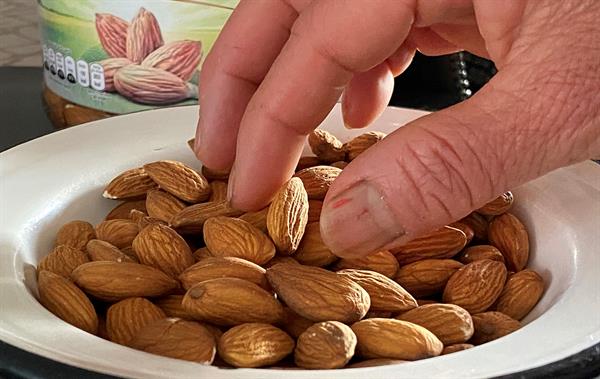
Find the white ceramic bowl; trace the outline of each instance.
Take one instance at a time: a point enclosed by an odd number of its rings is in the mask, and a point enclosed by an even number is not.
[[[35,300],[34,266],[51,247],[56,230],[65,222],[76,219],[98,222],[115,203],[101,197],[101,189],[114,176],[125,169],[158,159],[176,159],[198,166],[185,141],[193,135],[196,122],[197,107],[186,107],[139,113],[91,123],[43,137],[0,154],[0,339],[25,350],[75,366],[126,377],[163,378],[203,377],[209,378],[277,378],[284,374],[278,370],[249,369],[227,370],[151,355],[111,343],[77,329],[52,315]],[[541,366],[576,353],[600,341],[600,193],[600,166],[587,162],[556,171],[515,190],[517,204],[514,210],[527,225],[530,232],[532,251],[529,265],[543,276],[548,284],[543,298],[525,320],[526,326],[503,338],[473,349],[441,357],[398,365],[338,371],[285,371],[287,378],[312,378],[320,374],[329,378],[446,378],[491,377]],[[388,132],[425,113],[390,107],[371,129]],[[321,126],[345,140],[361,132],[343,129],[339,104]]]

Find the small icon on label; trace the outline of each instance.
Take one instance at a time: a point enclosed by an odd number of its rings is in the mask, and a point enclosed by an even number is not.
[[[75,78],[76,72],[75,63],[74,59],[70,56],[66,56],[65,59],[65,68],[67,80],[71,83],[75,83],[76,82]]]
[[[77,79],[78,83],[82,86],[87,87],[89,86],[89,68],[87,62],[83,60],[76,61]]]
[[[105,80],[103,66],[97,63],[90,64],[91,87],[94,89],[100,91],[104,90],[105,86]]]
[[[56,75],[56,68],[54,64],[53,63],[50,67],[50,72],[54,75]]]

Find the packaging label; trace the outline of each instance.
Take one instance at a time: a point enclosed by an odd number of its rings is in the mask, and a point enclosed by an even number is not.
[[[49,89],[73,103],[112,113],[127,113],[159,107],[196,104],[198,95],[198,73],[203,58],[212,46],[217,36],[239,0],[80,0],[75,2],[68,0],[38,0],[41,23],[41,33],[43,49],[44,79]]]

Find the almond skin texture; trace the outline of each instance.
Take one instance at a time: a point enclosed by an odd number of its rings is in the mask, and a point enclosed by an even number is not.
[[[113,208],[107,215],[105,219],[106,220],[121,219],[125,219],[129,218],[131,210],[135,209],[140,211],[146,213],[145,200],[131,200],[122,202]]]
[[[475,345],[479,345],[499,338],[518,330],[521,326],[520,322],[500,312],[493,311],[475,314],[472,316],[475,331],[473,336],[469,342]]]
[[[201,260],[209,257],[213,257],[212,253],[205,247],[201,247],[194,251],[193,254],[194,257],[197,262]]]
[[[373,145],[383,139],[387,135],[384,133],[375,131],[371,131],[362,134],[356,137],[343,145],[344,150],[347,155],[347,160],[350,161],[354,160],[357,156],[361,154]]]
[[[260,230],[264,233],[268,233],[267,224],[267,219],[268,207],[267,207],[259,211],[253,212],[248,212],[243,214],[239,218],[251,224]]]
[[[228,363],[236,367],[260,367],[274,364],[290,354],[294,348],[294,343],[293,339],[280,329],[271,325],[263,323],[246,323],[232,328],[223,334],[220,339],[218,345],[219,356]]]
[[[505,213],[510,209],[512,205],[514,200],[512,192],[508,191],[504,193],[477,210],[477,212],[483,215],[490,216],[494,216],[499,215]]]
[[[408,264],[400,268],[395,278],[398,283],[415,297],[420,297],[429,296],[441,292],[452,275],[464,265],[459,262],[451,259],[428,259]]]
[[[396,274],[399,268],[399,263],[393,254],[386,250],[382,250],[368,255],[364,257],[347,259],[345,258],[339,260],[334,266],[334,270],[351,269],[358,269],[369,270],[381,273],[387,277],[393,278]]]
[[[277,192],[269,208],[267,216],[267,227],[269,235],[280,253],[287,255],[292,254],[297,248],[304,234],[308,218],[308,196],[300,178],[292,178]]]
[[[92,261],[111,261],[118,262],[139,263],[133,259],[129,256],[125,254],[113,245],[105,241],[94,239],[88,242],[86,246],[86,250],[89,256]]]
[[[458,221],[447,225],[450,227],[461,230],[466,235],[467,241],[467,245],[471,243],[471,242],[475,236],[475,234],[473,230],[470,226],[465,223]]]
[[[144,168],[150,177],[164,190],[184,201],[191,203],[198,203],[207,200],[210,195],[210,187],[207,180],[197,172],[184,164],[180,162],[164,160],[154,162],[144,165]]]
[[[215,181],[210,182],[211,192],[211,194],[209,198],[209,201],[226,201],[227,199],[227,186],[228,186],[227,182],[223,181],[219,181],[215,180]]]
[[[506,213],[494,218],[490,223],[488,230],[488,237],[490,244],[498,248],[504,256],[506,263],[508,269],[516,272],[522,270],[527,264],[529,256],[529,237],[526,229],[519,219],[510,213]]]
[[[318,222],[307,224],[303,238],[298,248],[293,256],[300,264],[322,267],[326,266],[334,262],[338,259],[324,243],[321,237],[320,226]]]
[[[466,264],[470,263],[477,260],[487,259],[494,260],[504,263],[506,263],[502,254],[498,249],[491,245],[478,245],[466,248],[463,252],[461,252],[457,258],[461,263]]]
[[[454,353],[460,351],[469,349],[474,347],[474,345],[467,343],[461,343],[457,344],[454,344],[446,346],[444,348],[441,355],[444,355]]]
[[[71,277],[79,287],[80,287],[87,293],[102,300],[109,301],[116,301],[130,297],[145,297],[160,296],[177,287],[178,283],[174,280],[162,272],[149,266],[133,263],[123,263],[104,261],[86,263],[80,266],[72,272]]]
[[[321,129],[316,129],[308,135],[308,143],[312,151],[322,162],[329,163],[339,161],[343,161],[345,158],[345,153],[342,142],[336,138],[333,134]]]
[[[219,170],[211,169],[205,166],[202,166],[201,172],[204,177],[211,181],[215,180],[226,181],[228,180],[230,174],[230,170]]]
[[[443,348],[441,341],[432,333],[426,329],[418,325],[409,322],[393,319],[373,318],[364,320],[354,323],[351,327],[358,339],[357,350],[357,354],[365,358],[385,358],[411,361],[440,355]]]
[[[353,356],[356,348],[357,340],[356,336],[350,327],[342,323],[335,321],[327,321],[314,324],[298,337],[296,348],[294,353],[295,363],[300,367],[311,369],[334,369],[344,367]]]
[[[319,200],[309,200],[308,222],[309,224],[315,222],[319,222],[323,204],[323,201]]]
[[[349,323],[360,320],[367,312],[371,304],[370,298],[367,292],[355,282],[347,278],[327,270],[316,267],[285,263],[280,263],[267,269],[267,278],[271,286],[280,298],[294,311],[305,318],[315,321],[338,321]]]
[[[192,320],[192,317],[184,310],[182,305],[183,295],[169,295],[162,297],[155,300],[154,303],[157,306],[164,312],[167,317],[172,317],[184,319]]]
[[[408,361],[390,359],[382,358],[372,358],[374,359],[369,359],[354,363],[345,367],[348,368],[354,368],[373,367],[405,363]]]
[[[448,303],[455,304],[465,309],[472,314],[479,313],[485,311],[496,301],[503,289],[507,275],[507,270],[503,263],[486,259],[477,261],[466,265],[455,272],[449,280],[443,292],[443,302]]]
[[[154,267],[174,278],[178,277],[183,271],[195,262],[190,249],[185,240],[169,227],[159,224],[151,224],[144,228],[138,235],[133,242],[133,248],[137,256],[141,263]]]
[[[236,278],[219,278],[201,282],[190,288],[184,296],[182,304],[184,309],[195,319],[226,326],[252,322],[274,323],[282,319],[283,313],[282,305],[269,293],[255,284],[245,280]]]
[[[73,270],[83,264],[89,262],[87,254],[77,249],[63,245],[58,245],[46,256],[42,259],[38,265],[38,271],[46,270],[65,277],[68,278]]]
[[[203,230],[204,240],[208,249],[210,250],[213,256],[230,257],[238,257],[252,262],[261,265],[267,262],[275,256],[275,247],[271,240],[261,231],[249,223],[240,219],[220,216],[208,219],[204,224]]]
[[[146,325],[137,332],[131,342],[131,347],[150,353],[168,357],[206,364],[212,364],[216,351],[216,346],[214,337],[210,330],[200,323],[174,318],[163,318]]]
[[[202,233],[204,223],[210,218],[219,216],[236,217],[242,215],[244,212],[232,208],[227,201],[222,201],[220,202],[209,202],[188,206],[175,215],[173,217],[170,223],[172,227],[176,229],[179,233],[190,234]]]
[[[107,312],[106,319],[106,325],[107,333],[111,341],[123,345],[128,345],[130,341],[137,332],[146,325],[152,322],[166,317],[165,313],[158,307],[148,300],[140,297],[132,297],[120,301],[110,306]]]
[[[343,170],[349,163],[345,161],[339,161],[329,164],[333,167],[336,167]]]
[[[265,264],[262,266],[266,269],[280,263],[282,263],[299,264],[300,263],[293,258],[288,256],[284,256],[276,255],[275,257]]]
[[[409,310],[417,307],[417,303],[410,293],[409,293],[396,282],[389,278],[376,272],[365,270],[348,269],[337,272],[337,274],[346,277],[355,282],[368,292],[371,302],[370,311],[381,311],[400,312]]]
[[[488,231],[488,227],[489,223],[485,217],[480,214],[476,212],[472,212],[472,213],[459,221],[460,222],[465,224],[469,226],[473,230],[474,234],[474,239],[481,241],[487,241]]]
[[[440,341],[445,345],[467,342],[472,337],[474,330],[471,316],[467,311],[460,307],[452,304],[431,304],[421,306],[403,313],[395,318],[414,323],[425,328],[437,336]]]
[[[307,168],[296,173],[295,176],[301,179],[306,190],[309,199],[314,200],[323,200],[329,188],[333,182],[341,172],[342,170],[338,168],[330,166],[325,166],[321,165]]]
[[[541,276],[533,270],[526,269],[510,275],[499,298],[496,303],[495,310],[503,313],[517,320],[524,318],[533,308],[542,296],[544,289],[544,282]]]
[[[184,271],[179,277],[183,287],[188,290],[195,285],[203,281],[219,278],[230,277],[242,279],[249,281],[259,286],[264,289],[269,290],[270,288],[265,275],[265,269],[249,261],[235,257],[208,257],[196,263]]]
[[[137,223],[131,220],[117,219],[113,220],[104,221],[96,226],[96,235],[98,239],[108,242],[120,249],[130,246],[140,230]]]
[[[68,323],[91,334],[96,334],[98,327],[98,318],[95,310],[92,304],[86,295],[76,286],[71,281],[64,277],[49,271],[41,270],[38,276],[38,282],[39,300],[42,305],[59,318]]]
[[[288,307],[284,307],[283,318],[279,325],[291,336],[296,339],[307,329],[314,324],[314,321],[305,318],[299,315]]]
[[[295,172],[298,172],[306,168],[317,166],[322,164],[322,163],[318,157],[314,156],[302,156],[299,160],[295,170]]]
[[[146,208],[149,216],[162,221],[169,223],[175,214],[176,214],[186,207],[186,204],[174,196],[167,192],[159,190],[151,190],[147,192],[146,203]]]
[[[74,220],[62,226],[57,233],[56,241],[55,245],[66,245],[76,249],[83,250],[88,242],[90,240],[95,238],[95,231],[93,226],[89,222],[78,220]]]
[[[124,199],[140,197],[145,195],[148,190],[156,188],[157,184],[152,180],[146,171],[142,168],[134,168],[121,173],[108,184],[103,193],[103,197],[110,199]]]
[[[460,230],[446,226],[427,235],[414,239],[406,244],[390,251],[397,257],[400,266],[424,259],[440,259],[451,258],[464,248],[467,242],[466,235]]]

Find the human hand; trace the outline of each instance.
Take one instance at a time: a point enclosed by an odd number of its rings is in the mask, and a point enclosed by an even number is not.
[[[391,95],[394,76],[400,74],[409,64],[416,49],[433,56],[464,49],[493,60],[500,72],[471,99],[417,120],[397,130],[346,167],[327,193],[321,217],[322,237],[336,255],[356,256],[397,245],[442,225],[459,219],[504,191],[557,168],[600,155],[600,2],[592,0],[553,1],[437,0],[245,0],[235,10],[204,63],[200,85],[200,112],[195,151],[209,169],[231,169],[228,194],[233,206],[249,210],[264,207],[281,184],[292,175],[307,134],[319,125],[344,91],[342,107],[346,127],[356,128],[368,125],[383,111]]]

